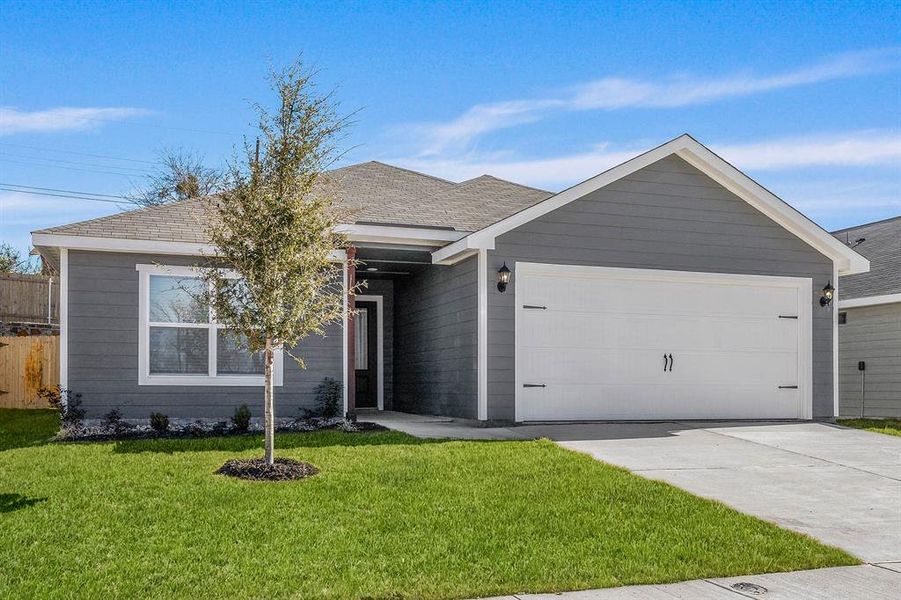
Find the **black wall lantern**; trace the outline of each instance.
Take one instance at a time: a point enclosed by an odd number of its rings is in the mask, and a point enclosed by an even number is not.
[[[504,293],[510,280],[511,272],[504,262],[503,266],[498,270],[497,279],[497,288],[499,292]]]
[[[823,308],[831,304],[834,296],[834,287],[832,286],[831,281],[822,289],[822,296],[820,299],[820,304]]]

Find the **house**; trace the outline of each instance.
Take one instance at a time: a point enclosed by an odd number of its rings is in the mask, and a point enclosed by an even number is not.
[[[838,277],[867,272],[867,260],[689,136],[683,135],[555,195],[488,176],[457,183],[374,162],[350,166],[331,173],[347,206],[357,209],[353,221],[343,225],[360,266],[347,266],[345,251],[335,251],[335,261],[345,261],[345,277],[366,280],[368,287],[346,303],[360,309],[353,326],[334,326],[326,336],[306,339],[299,350],[309,364],[305,372],[283,356],[277,362],[278,415],[290,417],[313,402],[315,388],[326,375],[345,382],[345,409],[373,407],[491,422],[575,420],[736,419],[827,419],[837,414],[837,313],[831,301]],[[82,395],[90,416],[118,407],[127,417],[142,418],[157,410],[174,417],[227,418],[238,404],[261,405],[259,365],[233,351],[204,311],[186,310],[174,281],[190,276],[206,247],[194,202],[183,202],[33,232],[33,244],[61,270],[62,383]]]
[[[868,273],[850,274],[840,278],[839,325],[840,415],[850,417],[901,417],[901,216],[833,232],[834,236],[870,260],[871,268]]]

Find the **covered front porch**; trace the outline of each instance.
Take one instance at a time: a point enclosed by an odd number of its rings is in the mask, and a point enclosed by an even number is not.
[[[348,320],[346,330],[346,410],[348,418],[355,418],[358,410],[395,410],[424,415],[440,415],[468,419],[477,419],[477,275],[475,258],[452,266],[432,264],[431,247],[412,248],[382,244],[359,245],[348,248],[348,256],[357,262],[348,266],[348,288],[358,284],[357,294],[348,297]]]

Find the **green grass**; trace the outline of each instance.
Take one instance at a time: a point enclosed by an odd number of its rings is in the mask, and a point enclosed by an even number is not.
[[[838,419],[837,423],[844,426],[890,435],[901,436],[901,419]]]
[[[658,482],[647,480],[544,441],[478,442],[421,441],[396,432],[284,434],[277,437],[278,454],[312,462],[323,471],[316,477],[299,482],[265,483],[234,480],[212,473],[228,458],[260,455],[260,437],[141,441],[80,444],[40,443],[51,435],[55,420],[48,413],[0,411],[0,598],[57,597],[356,598],[463,598],[519,592],[555,591],[856,564],[855,559],[841,551]]]

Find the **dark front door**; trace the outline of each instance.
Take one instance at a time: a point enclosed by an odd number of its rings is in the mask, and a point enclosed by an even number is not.
[[[357,313],[355,317],[355,363],[356,407],[361,408],[377,408],[377,387],[378,383],[377,368],[377,333],[378,329],[376,303],[374,302],[356,301]]]

